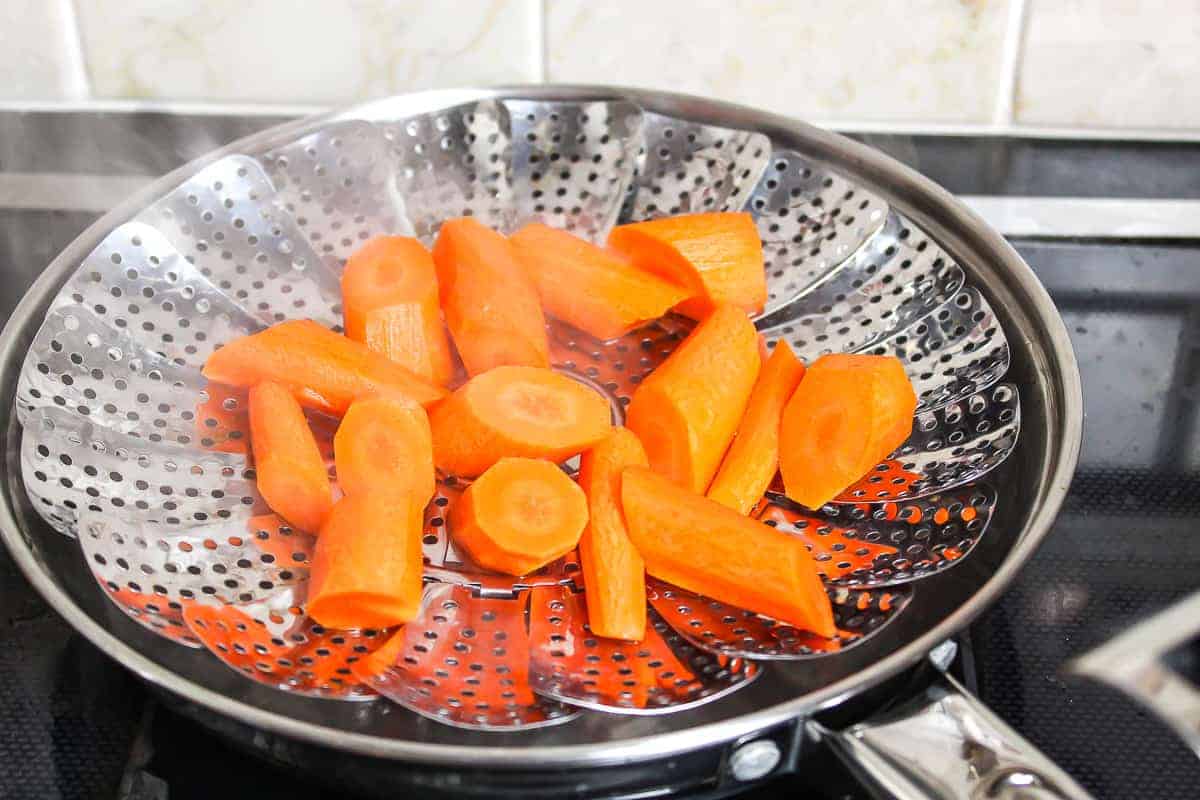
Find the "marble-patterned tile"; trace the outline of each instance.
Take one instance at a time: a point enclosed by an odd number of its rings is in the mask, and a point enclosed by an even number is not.
[[[1068,126],[1157,128],[1200,128],[1200,3],[1195,0],[1031,0],[1015,105],[1016,119],[1022,123]]]
[[[75,99],[83,90],[76,65],[78,42],[71,20],[70,0],[5,0],[0,6],[0,77],[0,100],[52,100]]]
[[[548,0],[546,26],[548,80],[622,84],[713,96],[801,117],[875,120],[990,121],[1001,87],[1001,60],[1008,20],[1008,0],[856,0],[807,0],[797,3],[789,0]]]
[[[318,104],[333,104],[424,88],[534,81],[540,73],[540,3],[535,0],[456,0],[444,3],[420,0],[211,0],[201,3],[172,0],[78,0],[87,67],[98,97]]]

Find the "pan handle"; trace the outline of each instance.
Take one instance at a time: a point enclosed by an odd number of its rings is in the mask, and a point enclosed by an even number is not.
[[[943,674],[923,694],[877,718],[835,732],[813,721],[808,722],[809,731],[830,745],[836,755],[882,800],[1091,800],[1091,796],[1069,776],[947,674]]]

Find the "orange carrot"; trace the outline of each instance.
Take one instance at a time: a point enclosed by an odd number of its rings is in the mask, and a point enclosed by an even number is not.
[[[248,387],[264,381],[276,382],[288,388],[300,403],[309,408],[338,416],[342,415],[353,400],[373,394],[394,394],[404,396],[426,406],[442,398],[446,391],[419,378],[405,368],[362,344],[329,330],[310,320],[294,320],[281,323],[256,334],[235,339],[214,352],[205,363],[203,374],[208,380],[240,387]]]
[[[622,502],[631,540],[644,559],[649,575],[711,598],[780,620],[830,638],[836,634],[830,601],[803,540],[742,515],[718,503],[692,493],[644,467],[626,467],[622,479]]]
[[[531,573],[571,551],[577,544],[588,519],[587,499],[580,487],[550,461],[524,458],[503,458],[470,485],[450,511],[450,529],[455,541],[482,567],[507,574],[519,576]]]
[[[777,472],[779,459],[779,430],[783,409],[803,377],[805,370],[803,363],[796,358],[785,341],[780,340],[761,371],[752,393],[736,435],[707,494],[709,498],[747,515],[762,496]]]
[[[522,268],[508,239],[471,218],[446,220],[442,225],[433,251],[442,307],[455,344],[469,374],[476,375],[500,365],[549,366],[548,345],[544,318],[536,289]]]
[[[611,429],[611,412],[607,401],[595,391],[572,379],[547,369],[528,367],[505,366],[496,368],[472,379],[432,410],[430,416],[433,438],[435,465],[446,473],[462,477],[477,476],[504,456],[518,456],[559,461],[581,452],[605,437]]]
[[[761,365],[755,328],[739,308],[726,304],[716,309],[636,390],[629,406],[626,424],[638,436],[646,450],[652,468],[697,493],[705,492],[743,415]]]
[[[634,267],[630,262],[569,233],[538,223],[530,223],[510,237],[520,261],[537,289],[544,307],[550,314],[602,340],[616,338],[646,322],[659,317],[690,296],[687,290]]]
[[[337,628],[382,628],[413,620],[419,611],[422,589],[422,539],[424,502],[412,495],[379,491],[345,496],[336,503],[317,540],[310,573],[307,612],[320,624]]]
[[[598,636],[639,641],[645,636],[646,612],[645,565],[629,538],[621,506],[620,486],[622,469],[632,465],[648,466],[644,450],[635,435],[626,428],[618,428],[608,437],[583,454],[578,481],[588,498],[589,521],[579,544],[590,630]]]
[[[324,462],[300,405],[287,388],[273,382],[263,382],[251,388],[249,394],[249,416],[252,446],[258,488],[269,507],[297,528],[311,532],[318,531],[328,515],[333,504],[332,492]]]
[[[400,398],[372,397],[354,402],[343,418],[334,440],[335,460],[339,485],[345,494],[357,494],[374,490],[409,493],[423,504],[428,503],[435,491],[435,478],[431,432],[426,412],[419,405]]]
[[[811,367],[784,410],[780,432],[781,446],[780,467],[787,496],[810,508],[819,508],[868,472],[910,436],[917,398],[900,362],[892,356],[837,354],[820,357]]]
[[[674,216],[619,226],[610,233],[607,245],[632,259],[637,267],[684,286],[695,296],[678,306],[676,310],[696,319],[702,319],[716,304],[731,303],[750,313],[761,311],[767,298],[767,293],[762,246],[758,231],[751,216],[743,212],[714,212]]]
[[[372,238],[352,255],[347,262],[341,281],[346,335],[389,357],[422,378],[439,385],[445,385],[453,375],[454,363],[441,316],[435,267],[429,251],[416,239],[398,236]]]

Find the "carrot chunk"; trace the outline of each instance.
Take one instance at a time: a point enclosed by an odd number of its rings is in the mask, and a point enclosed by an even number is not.
[[[626,428],[618,428],[608,437],[583,454],[579,474],[579,483],[588,499],[589,520],[579,544],[580,557],[586,591],[585,595],[590,629],[596,636],[641,641],[646,633],[646,598],[644,562],[629,538],[622,509],[620,492],[621,474],[625,467],[636,465],[647,466],[648,462],[643,448],[635,435]]]
[[[249,418],[252,448],[259,492],[271,508],[295,527],[308,532],[318,532],[334,504],[325,464],[302,409],[288,389],[276,383],[264,382],[251,388],[249,394]]]
[[[716,309],[634,392],[625,423],[641,440],[653,469],[697,493],[705,492],[743,415],[761,365],[755,328],[741,310],[735,306],[724,305]]]
[[[783,621],[830,638],[836,634],[830,601],[803,540],[744,516],[720,504],[686,490],[643,467],[632,466],[623,471],[621,495],[630,538],[645,560],[647,572],[657,578],[723,602]]]
[[[320,624],[337,628],[383,628],[413,620],[418,615],[422,590],[422,539],[424,502],[412,495],[389,492],[367,492],[341,498],[335,505],[317,540],[311,567],[307,611]]]
[[[342,275],[343,312],[346,335],[387,356],[422,378],[438,385],[445,385],[453,375],[454,363],[441,315],[435,266],[431,254],[418,240],[409,237],[385,236],[371,239],[351,256]]]
[[[433,461],[432,436],[427,414],[419,405],[400,398],[374,397],[354,402],[343,418],[334,439],[335,461],[339,485],[345,494],[356,494],[376,490],[411,494],[422,503],[428,503],[435,491],[435,473]]]
[[[504,366],[496,368],[470,380],[432,410],[430,420],[432,429],[435,465],[444,472],[461,477],[477,476],[506,455],[560,461],[583,451],[605,437],[611,429],[611,414],[608,403],[601,395],[580,383],[551,370],[531,367]]]
[[[293,320],[278,324],[258,333],[233,340],[214,352],[206,361],[202,374],[209,380],[238,387],[248,387],[264,381],[272,381],[286,387],[303,406],[340,417],[354,400],[373,394],[398,394],[426,406],[442,398],[446,391],[421,379],[405,368],[362,344],[340,335],[310,320]]]
[[[868,472],[910,436],[917,399],[901,363],[892,356],[835,354],[821,357],[811,366],[784,410],[780,431],[781,445],[780,467],[787,496],[810,508],[819,508]]]
[[[550,461],[524,458],[503,458],[469,486],[451,510],[450,522],[453,538],[476,563],[485,568],[516,576],[526,575],[565,555],[576,546],[588,519],[587,499],[580,487]]]
[[[443,312],[458,351],[469,374],[476,375],[501,365],[549,366],[549,350],[544,318],[536,289],[517,260],[513,247],[508,239],[471,218],[447,220],[441,227],[433,252]]]
[[[779,460],[779,432],[783,409],[803,377],[805,367],[795,356],[787,343],[781,340],[761,370],[735,437],[707,494],[709,498],[747,515],[762,496],[777,472]]]
[[[750,214],[742,212],[713,212],[668,217],[615,227],[609,236],[608,245],[631,259],[637,267],[681,285],[695,296],[676,307],[679,312],[700,320],[717,305],[730,302],[749,314],[761,311],[766,301],[767,293],[762,246],[758,231]]]
[[[538,223],[530,223],[510,237],[519,259],[536,287],[544,308],[552,315],[602,340],[616,338],[650,320],[656,319],[690,296],[688,290],[634,267],[629,261],[569,233]]]

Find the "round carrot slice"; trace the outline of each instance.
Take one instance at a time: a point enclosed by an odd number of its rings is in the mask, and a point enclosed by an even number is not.
[[[434,459],[438,468],[452,475],[468,477],[480,474],[504,457],[543,458],[558,462],[583,451],[604,438],[611,431],[611,413],[607,400],[595,391],[572,379],[545,368],[506,366],[493,369],[472,379],[435,408],[429,417],[433,433]]]
[[[544,460],[521,458],[503,458],[468,487],[450,513],[451,532],[455,540],[475,562],[484,568],[516,576],[528,574],[563,556],[576,546],[588,520],[587,500],[582,489],[554,464]]]
[[[343,418],[334,439],[335,461],[339,485],[345,494],[355,494],[375,490],[412,493],[424,504],[431,499],[435,490],[435,476],[430,425],[425,411],[415,403],[393,397],[374,397],[354,402]]]

